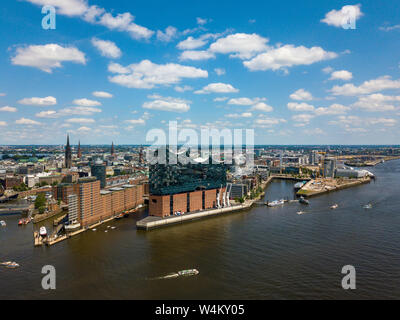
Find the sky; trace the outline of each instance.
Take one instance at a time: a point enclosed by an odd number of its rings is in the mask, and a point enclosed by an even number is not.
[[[68,132],[72,144],[105,144],[146,144],[146,134],[153,129],[167,130],[169,121],[177,121],[179,129],[254,129],[256,144],[399,144],[400,98],[400,4],[398,0],[375,1],[253,1],[210,1],[50,0],[5,0],[0,10],[0,144],[64,144]],[[43,28],[42,20],[48,15],[41,10],[46,4],[55,7],[55,28]],[[44,26],[48,25],[51,20],[45,19]]]

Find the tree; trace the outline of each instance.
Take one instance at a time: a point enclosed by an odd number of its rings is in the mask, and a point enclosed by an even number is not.
[[[42,193],[38,194],[36,199],[35,202],[35,209],[39,209],[43,207],[45,207],[46,203],[46,198],[44,194],[45,193]]]

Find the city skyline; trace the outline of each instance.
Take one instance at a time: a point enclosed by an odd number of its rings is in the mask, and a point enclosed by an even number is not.
[[[154,128],[167,129],[168,121],[178,121],[179,128],[250,128],[255,130],[255,145],[396,145],[399,133],[400,101],[399,57],[392,53],[399,51],[398,35],[400,23],[396,14],[399,5],[394,1],[384,3],[332,1],[315,6],[310,2],[297,3],[289,1],[275,4],[252,1],[230,7],[229,13],[225,9],[229,2],[222,1],[217,4],[208,1],[182,8],[178,13],[175,8],[179,1],[170,6],[158,1],[143,3],[110,3],[102,0],[84,1],[24,0],[4,4],[0,25],[4,33],[0,50],[0,59],[3,71],[0,80],[0,145],[64,145],[66,134],[70,135],[71,145],[104,145],[104,141],[118,145],[146,145],[145,133]],[[42,7],[45,3],[56,7],[56,30],[42,29]],[[356,29],[344,29],[340,22],[346,5],[351,5],[356,14]]]

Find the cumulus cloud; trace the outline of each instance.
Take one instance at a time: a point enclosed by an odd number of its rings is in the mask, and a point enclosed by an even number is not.
[[[238,113],[231,114],[227,114],[226,117],[231,118],[248,118],[252,117],[252,113],[250,112],[242,112],[244,113],[236,114]]]
[[[48,97],[41,98],[39,97],[25,98],[21,100],[18,101],[19,104],[35,106],[50,106],[55,105],[57,104],[57,100],[56,98],[52,96],[48,96]]]
[[[96,91],[92,93],[93,95],[94,96],[100,98],[112,98],[113,96],[112,94],[107,92],[101,91]]]
[[[311,93],[303,89],[299,89],[290,95],[290,98],[293,100],[305,101],[309,101],[313,99],[313,97]]]
[[[181,50],[191,50],[199,48],[203,46],[207,43],[207,39],[205,38],[199,37],[201,38],[196,39],[191,36],[186,39],[178,43],[177,48]]]
[[[249,59],[256,54],[267,50],[268,46],[267,47],[268,39],[255,34],[236,33],[219,39],[210,46],[209,50],[214,53],[230,54],[230,57],[238,58],[243,59]]]
[[[235,93],[240,91],[232,86],[233,85],[222,83],[212,83],[204,87],[201,90],[195,91],[195,94],[201,94],[220,93]]]
[[[392,80],[390,76],[386,75],[372,80],[366,81],[359,86],[358,87],[351,83],[340,86],[334,86],[330,91],[333,95],[354,96],[368,94],[384,90],[393,89],[400,89],[400,79],[396,80]]]
[[[97,38],[92,38],[91,42],[95,48],[96,47],[98,49],[102,56],[110,58],[120,58],[122,54],[121,50],[118,48],[114,42],[106,40],[102,40]]]
[[[186,85],[182,86],[175,86],[175,91],[180,92],[180,93],[188,91],[192,91],[194,89],[190,86]]]
[[[309,111],[314,111],[314,106],[306,103],[302,103],[290,102],[287,106],[289,110],[300,112]]]
[[[268,50],[267,52],[260,54],[250,60],[242,62],[249,70],[254,71],[279,70],[298,65],[309,65],[321,61],[336,58],[337,54],[333,52],[328,52],[320,47],[315,47],[309,48],[302,46],[285,45],[280,47]]]
[[[374,112],[378,112],[393,111],[397,109],[394,103],[397,103],[398,107],[400,100],[400,96],[388,96],[378,93],[377,94],[373,94],[365,96],[359,97],[358,101],[353,104],[354,107],[359,108],[365,111]]]
[[[342,80],[347,81],[351,80],[353,76],[351,72],[344,70],[338,70],[340,71],[335,71],[331,73],[331,78],[330,76],[329,80]]]
[[[190,101],[185,100],[177,98],[169,97],[164,97],[156,95],[152,95],[154,96],[149,96],[150,99],[154,99],[151,101],[145,102],[142,107],[146,109],[150,109],[157,110],[173,112],[180,112],[178,113],[186,112],[190,110]]]
[[[157,39],[160,41],[165,42],[169,42],[173,40],[177,35],[177,29],[175,28],[176,27],[170,26],[166,28],[164,32],[159,30],[157,32]]]
[[[273,107],[263,102],[258,102],[260,103],[256,103],[251,109],[253,111],[270,112],[274,111],[273,110]]]
[[[138,119],[133,119],[123,121],[131,125],[145,125],[146,121],[144,119],[140,118]]]
[[[332,104],[331,106],[327,107],[320,107],[315,110],[315,114],[318,115],[332,115],[345,114],[348,110],[349,112],[350,108],[340,104]]]
[[[267,99],[263,98],[253,98],[253,99],[245,97],[241,97],[243,98],[233,98],[228,101],[228,104],[232,105],[236,105],[247,106],[253,105],[261,101],[265,101]]]
[[[126,87],[133,88],[151,89],[158,85],[166,85],[177,84],[184,78],[208,78],[208,72],[198,68],[172,63],[161,65],[153,63],[148,60],[144,60],[137,64],[132,64],[126,67],[114,63],[109,65],[108,70],[113,73],[117,73],[119,75],[111,76],[109,77],[109,81]]]
[[[220,76],[226,74],[226,70],[222,68],[215,68],[214,70],[217,75]]]
[[[215,58],[215,54],[211,52],[207,51],[187,50],[189,51],[186,51],[182,52],[179,58],[181,60],[191,60],[195,61],[202,60],[206,60]]]
[[[86,118],[71,118],[66,120],[67,123],[72,123],[85,124],[94,123],[95,121],[94,119]]]
[[[292,116],[292,120],[296,122],[298,122],[308,124],[315,116],[311,114],[300,114]]]
[[[332,26],[338,27],[342,27],[343,25],[347,24],[349,20],[352,21],[352,19],[358,20],[363,14],[360,9],[361,5],[357,4],[358,5],[348,5],[344,6],[339,10],[333,10],[329,11],[321,21],[322,22]]]
[[[17,108],[8,106],[5,106],[0,108],[0,112],[10,112],[12,113],[17,112]]]
[[[73,100],[73,104],[80,106],[89,107],[97,106],[101,106],[101,103],[97,101],[93,100],[89,100],[89,99],[84,98],[82,99],[77,99]]]
[[[48,73],[52,73],[53,69],[62,67],[62,62],[71,62],[81,64],[86,64],[85,54],[74,47],[63,47],[57,44],[49,44],[45,45],[29,45],[31,46],[17,48],[15,56],[10,59],[13,65],[27,66],[37,68]]]
[[[42,123],[29,119],[25,118],[21,118],[15,121],[16,124],[25,125],[39,125]]]
[[[106,10],[95,5],[89,6],[86,0],[26,0],[39,6],[50,5],[54,6],[59,14],[70,16],[78,16],[85,21],[90,23],[104,26],[111,30],[115,30],[128,33],[133,39],[148,39],[153,36],[154,32],[145,27],[139,25],[134,22],[135,17],[129,12],[118,14],[114,16],[110,13],[106,12]]]
[[[280,118],[275,118],[265,117],[267,118],[262,118],[256,119],[255,123],[257,127],[263,127],[261,128],[269,127],[283,123],[284,123],[288,122],[284,119]]]

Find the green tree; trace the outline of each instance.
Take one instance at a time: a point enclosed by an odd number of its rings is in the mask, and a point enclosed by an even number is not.
[[[40,209],[41,207],[45,207],[46,203],[46,198],[44,194],[45,193],[42,193],[38,194],[36,199],[35,202],[35,209]]]

